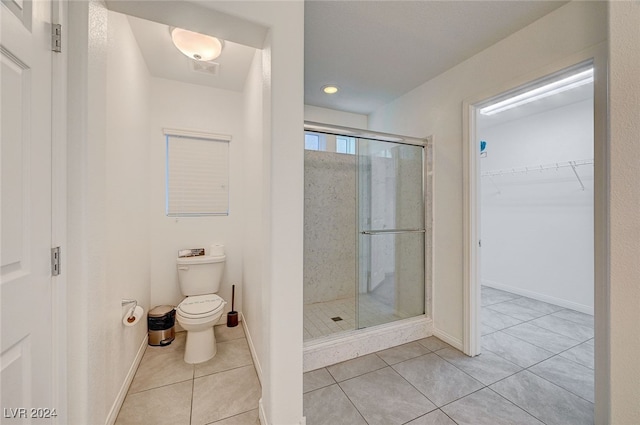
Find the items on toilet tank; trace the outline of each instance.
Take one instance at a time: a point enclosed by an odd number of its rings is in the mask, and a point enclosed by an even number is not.
[[[197,256],[204,256],[205,254],[205,249],[203,248],[194,248],[192,249],[187,249],[179,250],[178,253],[178,258],[183,258]]]
[[[176,311],[173,305],[161,305],[155,307],[148,312],[148,344],[154,346],[165,346],[170,344],[175,338],[175,321]]]

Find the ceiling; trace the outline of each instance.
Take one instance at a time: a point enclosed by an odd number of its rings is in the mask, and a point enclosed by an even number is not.
[[[180,81],[188,83],[235,91],[242,91],[255,52],[254,48],[228,41],[224,41],[223,53],[212,62],[199,62],[189,58],[181,53],[172,43],[168,25],[163,24],[131,16],[128,16],[130,27],[137,42],[150,74],[155,77]]]
[[[404,94],[565,4],[568,1],[487,1],[483,0],[463,1],[445,1],[305,0],[305,104],[365,115]],[[241,92],[256,49],[226,40],[222,56],[214,61],[218,64],[216,75],[194,70],[194,61],[182,55],[171,43],[168,25],[129,16],[130,25],[150,72],[153,76]],[[335,84],[341,89],[336,95],[325,95],[320,88],[327,84]],[[128,4],[137,2],[115,2]]]
[[[330,1],[306,0],[305,5],[305,104],[362,114],[366,114],[406,93],[563,5],[565,1]],[[320,88],[328,84],[336,84],[341,90],[335,95],[325,95]]]

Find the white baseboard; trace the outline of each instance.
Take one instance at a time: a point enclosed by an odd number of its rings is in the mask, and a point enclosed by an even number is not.
[[[443,341],[460,351],[464,351],[463,348],[463,344],[462,340],[458,339],[447,333],[434,327],[433,331],[433,335]]]
[[[421,316],[374,327],[342,333],[338,335],[326,337],[304,343],[303,358],[303,371],[306,372],[324,367],[361,356],[431,336],[433,332],[433,324],[431,319],[425,316]]]
[[[259,402],[259,407],[258,412],[259,410],[259,416],[260,424],[263,425],[269,425],[264,408],[262,400],[260,397]],[[303,416],[299,423],[299,425],[306,425],[306,417]]]
[[[264,407],[262,398],[260,398],[259,401],[259,416],[260,424],[263,425],[269,425],[267,420],[265,410],[264,412]]]
[[[148,334],[145,334],[135,358],[126,376],[124,381],[107,417],[105,424],[108,425],[114,425],[130,386],[133,379],[147,347],[148,343]]]
[[[248,325],[241,312],[238,317],[241,321],[244,331],[250,350],[251,355],[253,360],[257,375],[260,382],[262,385],[262,370],[260,362],[249,330]]]
[[[523,289],[507,285],[490,280],[482,279],[481,284],[485,286],[501,290],[534,299],[552,304],[591,315],[594,315],[594,309],[593,307],[558,298],[544,294]]]

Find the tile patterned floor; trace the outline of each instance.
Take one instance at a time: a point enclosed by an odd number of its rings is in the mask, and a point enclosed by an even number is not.
[[[304,377],[304,411],[308,425],[438,425],[471,424],[512,425],[516,424],[575,425],[593,424],[594,378],[593,350],[593,316],[490,288],[482,287],[483,354],[472,359],[434,337],[428,338],[306,373]]]
[[[593,318],[588,315],[490,288],[482,287],[483,354],[471,359],[435,337],[428,338],[306,373],[304,377],[304,411],[308,425],[439,425],[470,424],[512,425],[516,424],[575,425],[593,424],[594,375],[593,352]],[[261,390],[242,327],[215,326],[218,354],[211,361],[190,366],[183,361],[185,332],[178,333],[170,347],[147,347],[115,425],[143,424],[172,425],[259,425],[257,406]]]
[[[116,421],[116,425],[139,425],[144,424],[165,425],[259,425],[258,412],[258,401],[261,395],[261,389],[242,326],[231,328],[216,325],[215,330],[218,352],[212,360],[196,365],[185,364],[183,360],[186,332],[178,332],[173,343],[165,347],[156,347],[148,346],[137,371]]]

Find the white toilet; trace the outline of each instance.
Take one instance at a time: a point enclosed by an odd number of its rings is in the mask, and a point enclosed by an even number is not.
[[[222,298],[215,294],[219,289],[226,257],[222,246],[216,246],[215,250],[204,256],[177,258],[178,276],[181,291],[186,297],[176,308],[176,318],[178,322],[187,332],[187,338],[184,359],[186,363],[192,364],[204,362],[214,357],[216,353],[216,346],[213,328],[222,315],[226,302]]]

